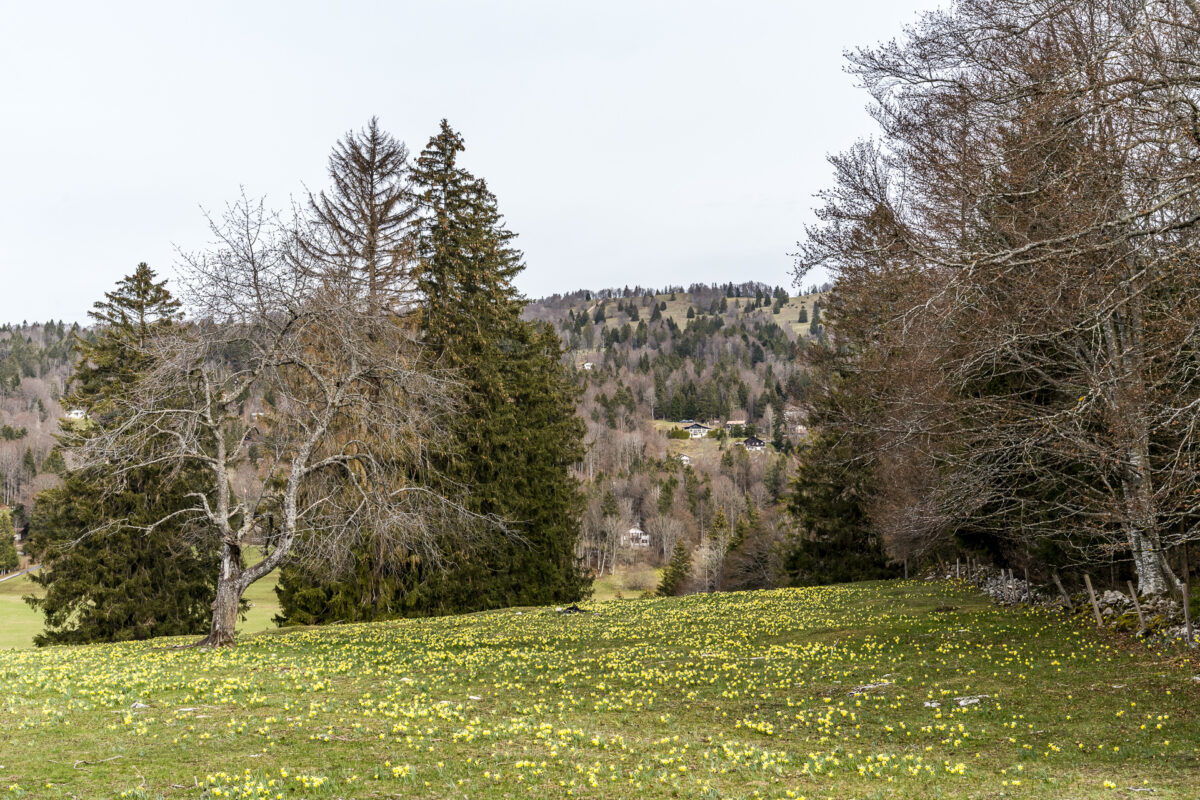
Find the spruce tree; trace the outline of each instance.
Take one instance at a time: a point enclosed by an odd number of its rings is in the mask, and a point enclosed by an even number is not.
[[[425,342],[441,366],[456,370],[466,389],[464,407],[453,432],[452,445],[436,466],[446,480],[467,488],[466,504],[475,512],[509,520],[517,538],[492,536],[476,554],[464,554],[459,567],[439,580],[447,590],[434,602],[449,610],[575,601],[583,596],[588,584],[576,563],[575,548],[584,501],[570,467],[583,456],[583,425],[575,414],[577,392],[562,364],[561,343],[551,327],[522,321],[523,300],[511,282],[524,265],[486,184],[458,165],[458,155],[464,148],[463,139],[444,122],[418,158],[412,175],[423,211],[417,246],[420,263],[418,286],[423,299],[420,323]]]
[[[691,557],[689,549],[681,537],[676,544],[670,561],[664,571],[657,592],[659,597],[669,597],[679,594],[685,586],[691,575]]]
[[[895,566],[889,564],[881,543],[870,527],[866,509],[866,499],[870,485],[870,471],[856,460],[853,443],[827,436],[815,435],[802,446],[796,462],[798,466],[786,503],[797,529],[785,549],[783,567],[788,585],[815,585],[888,578],[896,576]]]
[[[575,548],[584,501],[569,468],[583,456],[583,425],[575,414],[577,391],[562,363],[562,345],[552,327],[521,320],[523,301],[511,282],[523,266],[487,185],[457,164],[463,141],[445,121],[417,160],[411,175],[421,215],[411,249],[418,257],[417,284],[420,301],[417,322],[433,366],[453,371],[465,394],[443,451],[434,455],[431,473],[423,479],[445,494],[461,493],[462,502],[473,512],[507,520],[514,536],[492,534],[469,550],[450,552],[454,567],[447,572],[428,570],[416,560],[398,565],[370,552],[356,553],[357,575],[334,586],[295,568],[285,571],[280,589],[284,620],[297,622],[450,613],[512,605],[572,602],[583,597],[589,584],[576,563]]]
[[[11,518],[11,511],[3,508],[0,512],[0,574],[15,570],[19,564],[19,559],[15,544],[15,533]]]
[[[215,558],[200,556],[185,536],[180,518],[147,532],[143,527],[184,506],[189,476],[147,466],[118,477],[97,470],[63,470],[63,483],[37,495],[30,525],[30,551],[39,556],[44,568],[31,578],[45,590],[42,597],[25,599],[44,613],[46,630],[34,639],[37,645],[139,639],[157,636],[202,633],[207,629],[217,570]],[[179,304],[144,262],[88,313],[99,325],[94,337],[76,337],[78,360],[67,404],[88,410],[89,419],[119,425],[120,412],[113,400],[132,378],[151,363],[144,346],[156,329],[176,323]],[[64,448],[93,433],[93,425],[74,425],[60,436]]]
[[[327,164],[332,190],[308,197],[310,224],[306,235],[297,239],[319,274],[331,284],[349,288],[372,308],[401,308],[410,300],[412,287],[408,238],[415,211],[409,179],[409,154],[406,146],[380,127],[374,116],[360,132],[348,131],[335,146]]]

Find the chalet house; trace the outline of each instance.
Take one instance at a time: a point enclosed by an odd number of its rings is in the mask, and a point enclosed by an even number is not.
[[[730,420],[725,423],[724,427],[727,432],[731,432],[736,428],[745,428],[748,422],[744,419],[738,419],[734,420]]]
[[[692,424],[688,425],[683,429],[689,433],[690,438],[701,438],[707,435],[711,429],[709,427],[702,424],[693,422]]]
[[[622,536],[622,544],[626,546],[641,548],[647,548],[650,544],[650,539],[649,534],[636,525],[629,529],[627,533]]]
[[[81,420],[85,418],[86,414],[85,409],[76,408],[69,410],[66,416],[67,418],[73,420]]]
[[[582,366],[585,371],[591,371],[594,367],[594,363],[590,361],[584,362]]]
[[[691,458],[685,454],[678,455],[678,459],[681,464],[686,466],[691,464]]]
[[[754,436],[752,436],[744,440],[743,445],[747,451],[761,451],[766,449],[766,442]]]

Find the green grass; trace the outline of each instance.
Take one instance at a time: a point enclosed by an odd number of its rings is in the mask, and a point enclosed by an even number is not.
[[[966,587],[913,581],[593,604],[591,614],[563,615],[548,609],[516,609],[447,618],[327,627],[247,636],[234,650],[169,649],[161,642],[0,653],[0,786],[16,797],[503,797],[1109,798],[1122,797],[1193,798],[1200,783],[1200,687],[1191,681],[1196,667],[1123,641],[1102,639],[1082,622],[1041,611],[1016,612],[991,606]]]
[[[243,596],[251,605],[244,620],[239,621],[238,628],[239,632],[248,633],[256,633],[276,629],[273,618],[280,610],[279,602],[274,590],[277,583],[278,572],[273,572],[250,586]]]
[[[791,297],[783,304],[778,315],[773,313],[773,307],[755,309],[749,317],[775,321],[779,325],[796,333],[808,332],[809,323],[798,323],[800,308],[807,308],[810,320],[815,300],[823,298],[822,294]],[[666,309],[661,312],[664,317],[672,319],[679,327],[685,327],[688,321],[687,311],[692,305],[686,293],[676,293],[676,300],[671,300],[669,294],[657,295],[656,302],[666,303]],[[615,300],[608,300],[607,305],[606,328],[619,327],[620,323]],[[587,360],[602,361],[602,351],[594,350],[580,356],[577,360],[580,365]],[[652,310],[649,306],[642,306],[638,298],[639,320],[648,320]],[[753,302],[753,297],[739,299],[741,311],[744,315],[747,305]],[[735,298],[727,298],[727,313],[733,313]],[[595,313],[596,300],[584,306],[590,315]]]
[[[26,576],[0,582],[0,650],[11,648],[28,649],[33,647],[33,637],[42,630],[43,618],[40,612],[27,605],[22,598],[27,595],[40,593],[41,589]],[[272,573],[254,584],[246,591],[245,598],[252,604],[244,620],[239,621],[238,630],[244,633],[255,633],[274,629],[273,616],[279,612],[279,604],[274,590],[277,580],[277,573]]]
[[[706,436],[700,438],[676,439],[666,438],[666,444],[667,456],[676,457],[687,454],[692,460],[708,458],[715,461],[721,457],[721,439]],[[681,427],[678,421],[672,420],[652,420],[653,428],[665,436],[671,430]],[[742,438],[738,437],[731,438],[727,437],[724,442],[726,448],[741,446]],[[774,447],[768,444],[766,452],[775,453]],[[752,458],[759,454],[751,453]]]
[[[26,574],[0,583],[0,650],[11,648],[31,648],[33,636],[41,631],[41,616],[24,602],[22,598],[38,589]]]
[[[615,572],[603,576],[593,581],[593,602],[603,602],[620,599],[638,599],[648,594],[653,595],[657,588],[662,571],[645,564],[618,566]]]

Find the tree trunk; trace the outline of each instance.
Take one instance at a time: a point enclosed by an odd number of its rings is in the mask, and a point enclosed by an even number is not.
[[[209,634],[196,645],[206,647],[231,647],[235,644],[236,626],[240,600],[245,588],[242,584],[242,574],[239,549],[225,545],[222,554],[222,566],[212,607],[213,612]]]
[[[1158,596],[1168,592],[1168,578],[1161,552],[1161,544],[1146,472],[1148,458],[1140,443],[1129,452],[1123,491],[1126,508],[1126,533],[1138,580],[1138,590],[1141,595]]]

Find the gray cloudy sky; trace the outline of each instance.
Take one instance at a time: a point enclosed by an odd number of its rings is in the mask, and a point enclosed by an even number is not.
[[[757,279],[789,286],[789,256],[814,203],[812,195],[830,181],[825,155],[872,131],[864,94],[843,71],[843,49],[891,38],[936,0],[858,0],[854,2],[484,2],[36,2],[0,0],[0,320],[82,319],[93,301],[142,260],[170,277],[176,249],[197,250],[208,242],[200,207],[218,209],[243,186],[281,208],[305,188],[323,188],[326,157],[335,139],[373,116],[417,153],[444,115],[467,139],[466,166],[488,180],[526,256],[527,268],[518,284],[531,297],[577,288]]]

